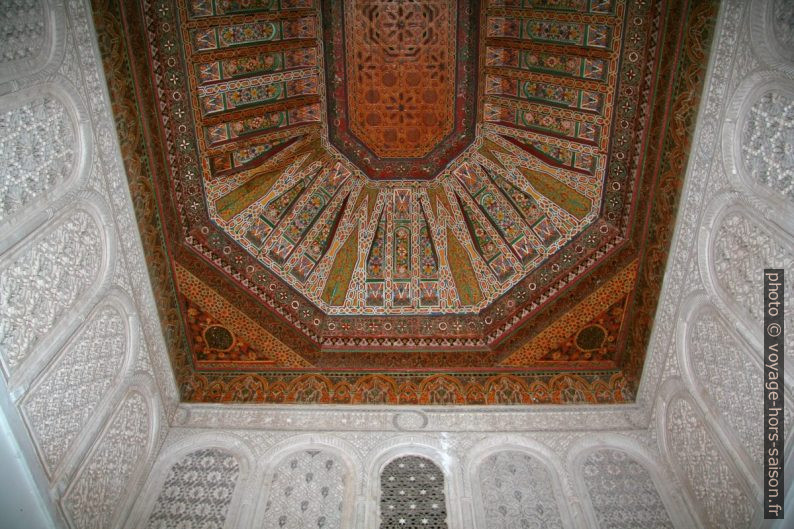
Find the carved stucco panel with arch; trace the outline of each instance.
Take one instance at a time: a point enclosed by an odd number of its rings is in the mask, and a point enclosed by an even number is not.
[[[717,408],[721,417],[726,423],[739,437],[743,446],[754,462],[762,462],[763,440],[762,424],[763,410],[763,383],[760,371],[730,333],[724,324],[713,311],[703,311],[693,323],[689,343],[689,358],[694,372],[695,380],[699,382]]]
[[[562,528],[563,526],[550,476],[545,464],[528,453],[514,450],[503,450],[490,455],[480,463],[477,474],[485,521],[484,529],[505,529],[527,527]]]
[[[398,529],[403,526],[412,527],[428,527],[428,529],[447,529],[448,525],[447,513],[449,509],[445,492],[443,471],[430,459],[416,455],[405,455],[388,462],[382,470],[380,476],[380,529]]]
[[[794,4],[789,0],[771,0],[769,17],[771,18],[771,36],[775,39],[776,47],[784,58],[789,61],[794,61]]]
[[[345,484],[349,479],[345,465],[334,453],[316,448],[299,450],[288,455],[279,462],[266,486],[268,493],[264,508],[264,519],[261,526],[264,529],[280,529],[284,527],[316,527],[326,529],[342,529],[343,499],[345,495]]]
[[[0,57],[0,66],[5,66],[9,63],[34,58],[40,54],[45,43],[47,17],[46,6],[39,0],[12,0],[5,4],[0,17],[0,34],[6,44]]]
[[[54,363],[34,385],[22,401],[21,408],[33,436],[39,447],[45,468],[52,473],[92,418],[99,407],[120,381],[123,366],[129,353],[128,329],[123,312],[111,303],[104,303],[95,309],[64,350],[59,353]]]
[[[216,448],[204,448],[186,455],[171,466],[161,488],[152,511],[145,526],[150,529],[160,529],[175,528],[183,529],[220,528],[225,526],[228,511],[240,474],[240,464],[232,453]]]
[[[667,456],[671,464],[681,475],[704,518],[700,520],[708,527],[731,528],[742,529],[749,526],[755,502],[749,495],[732,465],[726,462],[726,458],[706,425],[700,412],[696,410],[692,402],[682,396],[674,396],[667,404],[663,426]]]
[[[48,95],[43,95],[5,112],[0,115],[0,157],[4,164],[3,178],[0,182],[0,224],[37,199],[41,199],[57,185],[71,177],[78,153],[77,134],[67,109],[61,101]]]
[[[722,155],[730,186],[738,192],[739,200],[791,233],[794,229],[794,149],[794,83],[778,72],[756,69],[743,78],[726,106],[726,115],[723,127]]]
[[[147,459],[152,438],[152,411],[149,399],[136,389],[132,389],[122,400],[96,444],[62,498],[60,503],[72,526],[79,528],[113,527],[123,506],[128,500],[127,493]]]
[[[94,216],[83,209],[73,209],[59,222],[46,228],[44,233],[11,257],[0,272],[0,349],[6,376],[13,374],[39,343],[67,312],[74,308],[79,299],[97,283],[105,256],[104,243],[105,237]]]
[[[749,322],[748,340],[757,339],[753,331],[760,328],[763,318],[763,278],[762,271],[766,268],[781,268],[788,271],[794,270],[794,244],[780,228],[772,227],[755,213],[750,213],[745,207],[732,204],[720,205],[726,200],[722,196],[711,206],[717,210],[715,223],[707,261],[710,265],[706,273],[714,284],[717,296],[740,322]],[[788,332],[785,341],[787,359],[794,359],[794,333]],[[794,274],[788,273],[785,277],[785,292],[791,292],[794,285]],[[786,309],[791,305],[789,295],[786,299]]]
[[[3,9],[0,13],[0,37],[5,44],[0,54],[0,84],[9,82],[14,88],[42,80],[55,71],[63,56],[63,40],[65,32],[65,16],[62,0],[11,0],[3,3]]]
[[[754,101],[744,119],[740,133],[741,151],[743,167],[754,182],[780,194],[789,201],[794,202],[794,100],[789,93],[781,90],[768,90]]]
[[[602,449],[590,453],[582,463],[582,478],[587,489],[599,529],[627,529],[636,527],[673,529],[673,524],[653,480],[645,467],[622,450],[612,449]]]
[[[716,308],[710,305],[703,295],[697,295],[689,301],[695,306],[686,317],[687,335],[682,339],[679,353],[685,366],[686,378],[696,397],[701,395],[705,407],[715,419],[715,426],[728,441],[729,446],[738,450],[737,458],[752,480],[760,480],[760,474],[763,463],[763,440],[762,419],[764,414],[762,367],[760,355],[752,350],[719,313]],[[785,411],[784,423],[788,432],[794,416],[790,406]]]

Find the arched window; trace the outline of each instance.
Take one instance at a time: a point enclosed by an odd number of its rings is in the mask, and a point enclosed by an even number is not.
[[[322,450],[312,449],[298,452],[287,456],[277,467],[272,478],[265,510],[264,529],[342,529],[343,500],[347,470],[341,460],[333,454]]]
[[[645,467],[622,451],[613,449],[603,449],[589,455],[583,462],[582,471],[585,484],[588,490],[599,529],[621,529],[633,527],[672,529],[673,525],[649,473]]]
[[[404,456],[391,461],[383,470],[380,478],[381,484],[381,497],[380,504],[381,520],[380,529],[424,528],[433,529],[447,529],[447,513],[443,472],[429,459],[417,456]]]
[[[240,472],[239,463],[233,455],[214,447],[193,452],[185,456],[171,467],[161,489],[146,527],[150,529],[161,529],[198,527],[223,527]]]
[[[541,527],[549,529],[562,528],[562,523],[549,474],[544,464],[535,457],[520,451],[501,451],[484,459],[478,468],[478,477],[484,515],[484,527],[488,529],[504,529],[530,527]]]

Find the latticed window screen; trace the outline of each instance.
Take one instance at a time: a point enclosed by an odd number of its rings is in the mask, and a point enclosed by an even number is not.
[[[447,529],[446,504],[443,473],[431,460],[417,456],[406,456],[394,460],[385,467],[381,475],[381,498],[380,502],[381,516],[381,529],[401,529],[414,528]]]

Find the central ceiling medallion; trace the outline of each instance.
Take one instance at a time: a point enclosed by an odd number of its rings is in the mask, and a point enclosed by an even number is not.
[[[475,17],[478,10],[471,3],[448,0],[349,0],[342,2],[325,2],[326,74],[328,92],[329,138],[332,144],[373,179],[403,179],[424,180],[434,178],[473,140],[476,111],[477,46]]]

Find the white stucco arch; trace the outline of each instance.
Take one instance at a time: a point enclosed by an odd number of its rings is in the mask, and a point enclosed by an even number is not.
[[[570,449],[567,459],[567,465],[570,470],[576,491],[581,499],[584,515],[589,527],[598,527],[595,513],[589,492],[582,473],[582,467],[587,457],[596,452],[603,450],[615,450],[623,452],[643,467],[648,473],[670,519],[677,528],[685,529],[693,526],[693,521],[686,509],[682,498],[673,486],[674,482],[670,474],[655,454],[650,453],[648,448],[639,443],[636,439],[617,433],[600,433],[579,439]]]
[[[753,180],[743,160],[743,132],[753,106],[767,93],[780,93],[794,101],[794,81],[774,71],[762,70],[753,73],[742,81],[736,89],[727,107],[722,133],[722,159],[729,179],[736,190],[742,192],[743,197],[755,208],[766,211],[768,217],[772,218],[790,233],[794,233],[794,203],[775,190]]]
[[[559,456],[544,443],[525,436],[511,434],[493,435],[481,441],[471,448],[466,455],[464,488],[467,486],[468,494],[471,497],[476,527],[486,529],[484,508],[479,480],[479,470],[485,459],[493,455],[503,452],[517,452],[526,454],[536,459],[546,470],[564,527],[574,527],[573,516],[569,507],[570,499],[566,499],[563,483],[565,474],[562,461]]]
[[[13,396],[19,397],[24,389],[24,384],[34,377],[52,355],[75,330],[99,299],[105,295],[109,288],[116,257],[116,239],[110,212],[104,200],[94,192],[83,191],[68,194],[47,210],[47,217],[51,219],[42,225],[0,257],[0,271],[15,265],[23,265],[17,261],[23,258],[26,252],[35,248],[79,212],[87,214],[96,229],[98,237],[99,257],[96,273],[91,283],[76,298],[68,307],[62,307],[60,315],[31,347],[19,364],[15,369],[6,371]],[[67,251],[78,251],[82,243],[77,236],[66,242],[76,247],[63,249]]]
[[[361,484],[361,460],[355,447],[346,441],[333,435],[314,434],[304,434],[292,436],[268,449],[267,458],[258,465],[257,470],[259,476],[256,480],[256,501],[257,507],[249,527],[253,529],[261,529],[267,499],[271,493],[270,487],[271,479],[277,467],[287,458],[294,453],[307,450],[319,450],[327,452],[337,457],[345,467],[345,475],[343,481],[344,493],[341,519],[342,527],[356,527],[358,514],[356,507]]]
[[[52,205],[67,192],[79,188],[91,169],[91,164],[94,151],[94,140],[88,111],[83,100],[78,91],[70,81],[60,76],[55,76],[52,80],[23,90],[0,96],[0,113],[13,111],[40,99],[51,99],[59,103],[65,111],[74,134],[74,141],[72,148],[74,153],[69,173],[63,180],[56,182],[42,193],[37,195],[8,217],[0,219],[0,255],[48,219],[47,207]],[[4,162],[14,162],[12,159]]]
[[[54,73],[62,61],[65,52],[66,20],[65,2],[61,0],[37,0],[43,9],[43,17],[44,35],[39,50],[33,56],[0,64],[0,85],[8,82],[14,90],[21,84],[25,85],[39,81],[48,77]]]
[[[228,508],[225,527],[231,528],[242,527],[252,514],[253,505],[249,500],[250,492],[257,478],[253,470],[258,466],[253,452],[245,440],[231,433],[199,432],[193,434],[179,435],[167,441],[154,462],[152,472],[148,475],[143,492],[137,499],[127,519],[125,527],[129,529],[138,528],[145,524],[152,511],[166,479],[173,466],[195,452],[206,449],[216,449],[232,456],[239,465],[239,473],[232,498]]]

